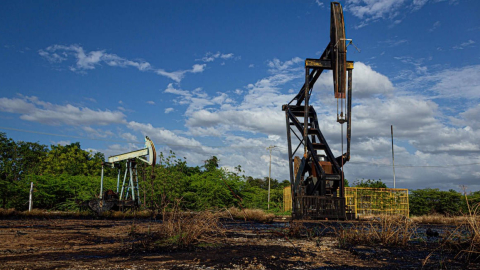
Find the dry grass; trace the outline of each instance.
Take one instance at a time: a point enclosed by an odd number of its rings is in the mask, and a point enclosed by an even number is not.
[[[461,217],[457,217],[456,220],[457,227],[451,231],[444,233],[442,237],[444,239],[441,244],[426,257],[423,262],[424,266],[432,255],[439,250],[446,248],[450,250],[458,251],[456,258],[464,259],[462,260],[467,264],[480,258],[480,203],[470,205],[469,200],[465,194],[465,197],[469,213]]]
[[[275,217],[275,215],[271,213],[267,213],[263,210],[259,209],[245,209],[241,210],[235,207],[232,207],[228,209],[222,214],[221,213],[221,217],[227,218],[240,219],[247,221],[255,221],[265,223],[271,223]]]
[[[8,209],[0,208],[0,217],[5,217],[12,216],[16,215],[17,211],[16,210],[12,208],[13,209]]]
[[[70,217],[87,217],[91,216],[91,213],[87,211],[79,211],[75,212],[71,211],[51,211],[40,209],[32,209],[32,211],[18,211],[14,209],[4,209],[0,208],[0,217],[26,217],[39,218]]]
[[[417,224],[431,224],[452,225],[461,225],[467,223],[467,216],[447,216],[440,214],[429,214],[431,215],[415,216],[408,218]],[[379,215],[364,215],[359,217],[359,221],[372,221],[380,219],[383,216]]]
[[[14,209],[4,209],[0,208],[0,217],[19,217],[42,218],[84,218],[88,217],[92,218],[98,216],[90,211],[52,211],[41,209],[32,209],[32,211],[18,211]],[[110,211],[106,212],[101,215],[103,218],[114,219],[124,219],[145,218],[150,218],[154,216],[154,212],[150,210],[134,210],[130,211],[123,212],[119,211]]]
[[[148,226],[148,231],[141,231],[134,221],[127,231],[127,239],[125,248],[134,252],[161,249],[173,250],[174,249],[190,249],[197,246],[205,246],[216,245],[219,238],[216,236],[225,236],[224,232],[225,230],[219,221],[220,217],[214,213],[206,211],[198,213],[188,213],[175,210],[164,216],[162,223],[156,223]]]
[[[94,217],[97,215],[89,211],[52,211],[41,209],[32,209],[32,211],[18,211],[14,209],[4,209],[0,208],[0,217],[20,217],[43,218],[49,218],[62,217],[66,218],[87,217]],[[149,218],[154,217],[154,212],[150,210],[133,210],[124,212],[118,211],[109,211],[102,214],[102,217],[106,218],[117,219]]]
[[[111,218],[116,219],[126,219],[139,218],[143,218],[145,219],[150,218],[154,216],[154,211],[150,210],[130,210],[125,212],[119,211],[109,211],[102,214],[103,217]]]
[[[188,248],[202,240],[203,242],[213,235],[223,235],[224,229],[220,224],[218,215],[205,211],[200,213],[192,215],[186,215],[182,214],[174,215],[163,221],[156,235],[160,240],[158,244],[164,244],[180,248]]]
[[[406,218],[399,216],[380,216],[377,220],[361,223],[351,223],[346,226],[342,226],[340,229],[333,228],[341,246],[359,244],[374,244],[379,243],[391,246],[402,246],[407,245],[408,241],[411,240],[416,230],[415,224]]]
[[[431,215],[427,215],[415,217],[411,217],[411,220],[419,224],[435,224],[454,225],[459,225],[464,224],[468,221],[466,216],[446,216],[439,214],[433,214]]]
[[[469,203],[468,199],[465,195],[469,213],[466,217],[466,232],[468,247],[461,250],[460,255],[465,255],[468,261],[473,258],[477,259],[480,255],[480,223],[479,219],[480,215],[480,203],[475,204],[471,206]]]

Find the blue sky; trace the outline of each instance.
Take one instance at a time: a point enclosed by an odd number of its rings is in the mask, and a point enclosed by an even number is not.
[[[228,169],[241,165],[247,175],[263,177],[268,175],[268,145],[278,145],[272,156],[272,177],[288,179],[285,121],[281,106],[289,101],[302,85],[304,59],[319,57],[329,42],[330,2],[314,1],[103,1],[3,1],[0,15],[0,130],[16,140],[35,141],[46,144],[81,142],[82,147],[110,155],[141,148],[144,134],[150,136],[160,151],[173,150],[191,165],[200,165],[213,154],[220,158],[220,165]],[[380,178],[392,187],[390,124],[394,124],[397,187],[414,188],[437,187],[443,189],[459,189],[459,185],[466,185],[472,190],[480,190],[480,119],[480,51],[480,2],[472,0],[348,0],[343,2],[347,38],[352,38],[361,53],[349,46],[348,59],[356,62],[353,75],[354,87],[352,162],[345,167],[346,179]],[[336,154],[340,154],[340,126],[336,122],[331,73],[325,72],[317,83],[312,100],[319,116],[322,129]]]

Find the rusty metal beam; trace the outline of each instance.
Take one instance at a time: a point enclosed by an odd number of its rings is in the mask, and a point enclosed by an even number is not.
[[[333,69],[332,63],[333,62],[328,60],[314,59],[307,58],[305,61],[305,67],[314,69],[315,68],[319,68],[329,70]],[[348,70],[352,70],[354,67],[354,62],[352,61],[347,61],[346,64],[346,69]]]

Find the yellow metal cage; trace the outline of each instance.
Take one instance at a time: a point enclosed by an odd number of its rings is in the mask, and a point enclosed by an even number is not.
[[[349,210],[355,213],[355,217],[370,215],[403,215],[409,218],[409,206],[408,189],[375,188],[345,187],[345,193],[346,205]],[[292,211],[292,206],[291,187],[289,186],[284,188],[283,193],[283,207],[284,211]]]
[[[291,192],[291,188],[292,187],[288,186],[283,189],[283,208],[284,212],[293,210],[292,209],[292,201]]]
[[[346,206],[354,212],[356,217],[364,215],[403,215],[409,218],[409,208],[408,189],[375,188],[347,187],[346,186],[345,191]]]

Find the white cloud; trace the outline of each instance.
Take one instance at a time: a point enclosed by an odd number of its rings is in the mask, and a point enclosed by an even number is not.
[[[405,0],[347,0],[345,9],[350,12],[355,16],[361,19],[365,19],[367,21],[388,17],[394,17],[398,15],[397,10],[404,4]]]
[[[415,58],[408,56],[400,56],[398,57],[394,57],[394,59],[398,60],[403,63],[405,64],[412,65],[415,67],[415,73],[418,74],[422,75],[422,76],[426,74],[428,69],[424,64],[425,60],[425,58]],[[410,71],[408,72],[412,72],[414,71]]]
[[[91,102],[96,103],[98,102],[93,98],[84,97],[86,98],[83,98]]]
[[[229,59],[233,58],[234,54],[233,53],[230,53],[226,54],[222,54],[220,57],[223,59]]]
[[[20,98],[0,98],[0,111],[18,114],[21,114],[20,119],[28,121],[38,122],[49,125],[70,125],[74,126],[85,125],[106,125],[125,122],[125,115],[122,113],[117,111],[103,110],[95,110],[85,107],[77,107],[69,104],[65,105],[58,105],[41,101],[36,96],[26,97]]]
[[[148,62],[142,61],[131,61],[113,54],[106,53],[105,50],[102,50],[86,52],[81,46],[75,44],[70,46],[58,45],[53,45],[48,47],[44,50],[39,50],[39,54],[51,62],[59,63],[67,60],[70,55],[73,55],[76,59],[76,66],[69,68],[73,71],[78,71],[95,69],[95,66],[104,63],[110,66],[126,67],[131,66],[136,68],[141,71],[149,70],[151,66]]]
[[[433,75],[429,76],[426,80],[431,80],[437,83],[429,89],[438,93],[443,96],[454,97],[476,98],[480,98],[480,80],[479,71],[480,65],[475,66],[467,66],[462,68],[456,69],[450,69],[442,71]],[[451,90],[455,89],[455,91]]]
[[[454,50],[462,50],[467,47],[471,47],[474,43],[475,45],[475,41],[471,40],[467,40],[469,41],[460,44],[453,47]]]
[[[344,11],[345,10],[362,20],[358,25],[354,26],[357,29],[367,26],[369,23],[387,19],[392,21],[392,26],[402,22],[408,12],[414,12],[420,10],[423,6],[427,4],[428,0],[412,0],[414,1],[406,0],[346,0]],[[403,16],[404,16],[398,20],[398,16]]]
[[[379,42],[380,43],[386,44],[389,47],[395,47],[403,44],[408,43],[408,40],[404,39],[387,39],[387,40]]]
[[[166,108],[164,112],[166,114],[167,114],[174,111],[174,108]]]
[[[207,154],[211,154],[216,152],[213,148],[204,146],[198,141],[192,138],[189,138],[177,135],[175,132],[162,128],[155,127],[150,124],[139,123],[134,121],[129,121],[126,127],[132,130],[141,132],[145,136],[149,136],[156,145],[165,145],[170,147],[174,149],[183,150],[187,150],[192,151],[198,153]]]
[[[410,91],[423,91],[428,90],[437,94],[436,96],[431,96],[431,98],[452,98],[456,99],[465,98],[469,99],[476,98],[480,98],[480,78],[478,75],[478,70],[480,69],[480,65],[475,65],[471,66],[465,66],[461,68],[451,68],[431,73],[420,74],[419,76],[412,75],[405,81],[398,84],[399,88],[406,89]]]
[[[203,72],[206,66],[206,64],[195,64],[194,66],[193,64],[192,70],[189,72],[195,73],[199,73]]]
[[[297,63],[298,64],[303,62],[303,59],[302,59],[298,57],[295,57],[290,60],[285,61],[283,62],[276,58],[268,62],[267,64],[269,68],[269,72],[273,74],[285,72],[291,72],[293,71],[289,69],[295,65],[298,67]]]
[[[324,3],[323,3],[319,0],[315,0],[315,1],[318,6],[323,8],[324,7]]]
[[[421,9],[428,1],[429,0],[413,0],[412,6],[414,11]]]
[[[187,111],[187,117],[186,125],[191,129],[202,127],[205,128],[215,128],[220,130],[260,132],[261,133],[283,135],[285,128],[284,126],[285,116],[280,107],[289,101],[294,95],[285,95],[280,93],[280,87],[285,84],[300,77],[299,71],[303,68],[298,64],[303,61],[297,57],[283,62],[277,59],[267,62],[270,72],[276,74],[259,80],[254,84],[247,85],[248,92],[244,97],[242,102],[238,105],[219,103],[221,108],[214,108],[204,109],[204,106],[191,106]],[[216,98],[221,101],[224,96],[221,95]],[[243,92],[236,91],[237,95]]]
[[[231,103],[234,101],[225,93],[220,93],[215,97],[211,97],[206,94],[201,88],[197,88],[193,91],[189,91],[175,88],[171,82],[164,91],[164,93],[168,93],[180,96],[173,101],[181,105],[189,105],[186,111],[187,116],[188,115],[195,110],[199,110],[212,105],[221,105]]]
[[[60,55],[56,53],[49,53],[43,50],[39,50],[38,52],[40,56],[44,57],[45,58],[51,63],[60,63],[68,59],[66,54],[62,55]]]
[[[354,99],[363,98],[368,98],[380,94],[387,95],[391,94],[394,89],[392,82],[385,76],[375,71],[369,66],[361,62],[356,62],[354,68],[352,72],[352,89],[353,93],[352,95]],[[333,88],[333,76],[331,71],[327,71],[320,77],[315,86],[315,89],[322,91],[322,95],[326,93],[330,93]]]
[[[134,135],[130,133],[127,132],[125,133],[120,134],[120,137],[128,141],[134,142],[138,141],[137,137]]]
[[[146,103],[151,105],[155,105],[155,102],[153,101],[147,101]]]
[[[235,59],[237,60],[241,58],[239,57],[234,57],[234,54],[232,53],[224,53],[218,52],[214,53],[210,52],[207,52],[204,57],[200,58],[202,59],[197,59],[197,61],[210,62],[212,62],[219,58],[222,59],[226,60],[229,59]]]
[[[178,83],[184,78],[186,73],[200,73],[204,71],[206,66],[206,64],[198,65],[200,64],[196,64],[192,66],[192,69],[188,70],[182,70],[171,72],[166,72],[165,70],[161,69],[157,69],[155,72],[160,75],[168,77]]]
[[[480,130],[480,118],[478,117],[480,114],[480,104],[476,104],[478,105],[471,107],[467,109],[463,112],[459,113],[458,117],[450,117],[450,121],[455,125],[468,128],[466,127],[472,128],[478,130]]]
[[[437,29],[437,28],[441,26],[441,25],[440,21],[436,21],[433,25],[432,28],[429,29],[430,32],[432,32]]]
[[[204,71],[205,70],[206,64],[196,64],[192,66],[192,69],[188,70],[181,70],[172,72],[168,72],[162,69],[158,69],[154,71],[160,75],[165,76],[177,82],[178,84],[184,78],[186,73],[200,73]]]
[[[70,145],[71,143],[71,141],[67,140],[63,140],[59,141],[56,142],[52,141],[51,140],[51,144],[56,145],[62,145],[60,146]]]
[[[243,90],[237,89],[234,91],[235,94],[240,95],[243,93]]]
[[[224,134],[226,130],[222,130],[221,128],[207,127],[192,127],[190,128],[189,129],[189,133],[193,136],[207,136],[220,137]]]
[[[114,134],[110,131],[107,130],[107,131],[100,129],[95,129],[89,126],[81,126],[82,129],[88,133],[86,134],[88,137],[99,138],[105,138],[114,136]]]
[[[101,64],[105,64],[109,66],[126,68],[127,67],[133,67],[141,71],[151,71],[159,75],[167,77],[179,83],[184,78],[186,73],[199,73],[203,72],[206,66],[205,64],[201,65],[197,64],[193,65],[192,69],[169,72],[161,68],[155,68],[148,62],[141,60],[130,60],[119,56],[115,54],[108,53],[104,50],[101,50],[86,52],[83,47],[74,44],[69,46],[59,45],[52,45],[43,50],[38,51],[39,55],[45,58],[51,63],[62,63],[72,56],[76,59],[75,65],[69,67],[70,71],[85,73],[86,70],[92,70]],[[225,57],[229,58],[229,55],[220,55]]]

